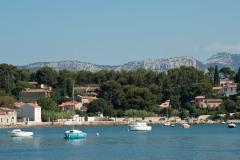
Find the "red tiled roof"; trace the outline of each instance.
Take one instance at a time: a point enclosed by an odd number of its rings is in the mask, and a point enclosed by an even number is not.
[[[79,104],[80,104],[80,102],[76,102],[68,101],[66,102],[64,102],[60,105],[57,107],[74,107]]]

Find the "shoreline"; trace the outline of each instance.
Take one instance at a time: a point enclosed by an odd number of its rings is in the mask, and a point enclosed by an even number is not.
[[[129,124],[125,121],[96,121],[94,122],[73,122],[68,124],[61,122],[50,122],[34,123],[26,125],[24,124],[19,124],[7,126],[0,126],[0,129],[9,128],[51,128],[67,126],[121,126]],[[206,122],[202,123],[188,123],[191,125],[206,125],[213,124],[211,125],[219,124],[223,124],[220,122],[216,122],[214,121],[210,123]],[[163,123],[161,122],[148,122],[149,125],[161,125],[162,127]],[[230,120],[233,122],[237,124],[239,124],[240,122],[239,120]],[[172,123],[178,125],[182,123],[180,123]],[[226,124],[228,123],[227,121]]]

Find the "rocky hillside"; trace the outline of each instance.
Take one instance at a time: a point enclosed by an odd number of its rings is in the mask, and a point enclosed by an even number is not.
[[[177,57],[165,59],[148,59],[141,61],[135,61],[129,62],[123,65],[116,68],[115,70],[125,70],[129,71],[131,70],[135,70],[139,68],[143,68],[147,70],[157,71],[160,72],[170,70],[168,69],[178,68],[181,66],[190,66],[197,67],[196,63],[197,63],[195,59],[191,57],[187,57],[182,56],[184,57]]]
[[[220,68],[225,66],[230,67],[235,70],[239,70],[238,69],[240,66],[240,54],[223,53],[218,53],[211,56],[211,57],[206,60],[205,64],[208,68],[208,66],[213,66],[218,65],[219,69]]]
[[[227,66],[232,68],[237,71],[240,65],[240,54],[220,53],[218,53],[213,55],[204,62],[199,61],[197,60],[192,57],[186,56],[178,57],[163,59],[164,58],[156,59],[148,59],[140,61],[131,61],[125,64],[118,66],[97,65],[97,64],[90,63],[78,61],[70,61],[48,62],[39,62],[30,64],[23,66],[18,67],[21,68],[26,68],[31,70],[29,71],[35,71],[40,68],[46,66],[50,67],[58,71],[63,69],[73,71],[78,71],[82,70],[94,72],[105,69],[106,70],[125,70],[129,71],[139,69],[137,68],[142,68],[159,72],[166,71],[170,69],[177,68],[181,66],[192,66],[201,70],[205,70],[207,67],[212,66],[218,65],[220,69],[222,66]]]

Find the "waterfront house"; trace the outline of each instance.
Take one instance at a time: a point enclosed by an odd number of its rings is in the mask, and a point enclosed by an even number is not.
[[[42,122],[41,119],[41,106],[40,106],[36,103],[27,103],[17,102],[19,103],[15,103],[15,107],[18,109],[16,109],[17,113],[17,118],[22,119],[23,119],[34,122]]]
[[[207,107],[211,108],[215,108],[219,106],[221,103],[222,105],[223,100],[221,99],[207,99],[203,96],[198,96],[196,97],[195,98],[195,102],[196,106],[198,106],[200,108],[209,108]]]
[[[17,112],[13,109],[6,108],[0,107],[0,125],[15,125],[17,121]]]
[[[58,106],[60,108],[65,111],[70,111],[81,110],[82,108],[82,103],[81,102],[71,101],[66,101],[68,102],[64,102]]]

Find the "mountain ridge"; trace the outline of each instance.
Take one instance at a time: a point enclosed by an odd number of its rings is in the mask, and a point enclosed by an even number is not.
[[[68,60],[52,62],[37,62],[28,64],[23,66],[21,66],[17,67],[21,69],[25,68],[28,69],[33,72],[43,67],[50,67],[57,71],[62,70],[68,70],[76,72],[77,71],[81,71],[81,70],[94,72],[102,70],[113,70],[117,71],[122,70],[130,71],[142,68],[149,70],[160,72],[166,71],[170,69],[177,68],[181,66],[192,66],[198,69],[203,70],[207,69],[207,67],[218,65],[219,67],[223,67],[224,66],[229,67],[237,71],[240,65],[240,54],[233,54],[225,52],[221,52],[219,53],[214,54],[210,57],[204,62],[202,62],[190,56],[183,56],[167,58],[146,59],[137,61],[130,61],[122,65],[115,65],[117,66],[109,65],[100,65],[88,62],[84,62],[77,60]]]

